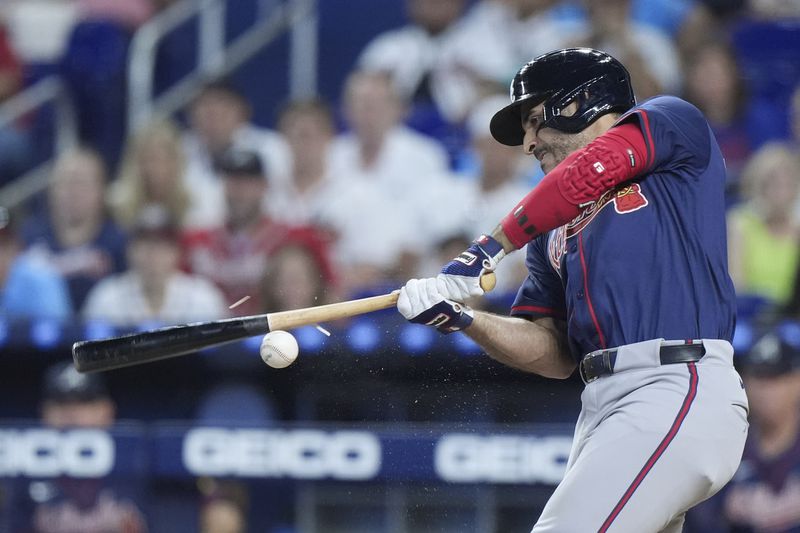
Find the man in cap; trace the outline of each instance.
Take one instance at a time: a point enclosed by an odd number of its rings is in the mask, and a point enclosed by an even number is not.
[[[50,427],[61,429],[77,427],[108,428],[113,425],[116,414],[116,406],[108,391],[102,375],[79,373],[70,362],[51,366],[46,370],[43,381],[41,411],[41,419],[43,424]]]
[[[13,501],[12,530],[42,533],[143,533],[147,531],[144,515],[135,501],[140,487],[133,479],[108,477],[72,477],[64,475],[55,478],[24,480],[24,490],[19,491],[19,501]],[[42,382],[40,412],[43,427],[62,432],[76,430],[91,431],[103,431],[112,429],[116,419],[116,407],[102,374],[79,374],[70,361],[56,363],[45,370]],[[84,438],[91,439],[90,433],[85,433]],[[51,443],[62,442],[52,438]]]
[[[274,220],[263,212],[264,199],[271,185],[264,163],[257,152],[247,150],[231,149],[222,154],[215,162],[215,168],[222,178],[226,203],[225,224],[214,229],[191,232],[185,238],[187,268],[192,272],[212,280],[221,289],[230,305],[240,302],[235,308],[234,314],[247,315],[261,312],[260,290],[263,277],[270,256],[285,243],[297,240],[319,247],[327,259],[326,239],[318,229],[312,226],[289,226]]]

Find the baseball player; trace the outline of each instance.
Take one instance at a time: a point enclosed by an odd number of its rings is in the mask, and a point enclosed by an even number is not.
[[[502,221],[492,234],[481,236],[435,278],[409,281],[401,290],[397,308],[407,319],[448,332],[463,330],[491,356],[504,364],[548,377],[567,378],[577,368],[586,385],[566,473],[533,528],[533,532],[680,532],[686,510],[717,492],[732,477],[740,461],[747,432],[748,405],[742,383],[733,366],[731,340],[735,319],[735,297],[727,266],[724,202],[725,167],[719,148],[702,114],[689,103],[671,96],[658,96],[636,106],[627,69],[607,53],[587,48],[571,48],[541,55],[521,68],[511,84],[511,103],[494,114],[490,126],[493,137],[503,144],[519,146],[539,160],[546,176]],[[507,253],[526,246],[528,276],[520,288],[509,317],[473,311],[462,302],[483,293],[479,276],[494,269]]]

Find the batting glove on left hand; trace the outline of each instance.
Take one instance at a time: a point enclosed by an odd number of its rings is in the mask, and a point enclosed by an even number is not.
[[[462,303],[470,297],[483,295],[485,291],[481,286],[481,276],[489,272],[493,272],[499,262],[506,254],[501,244],[490,236],[482,235],[473,241],[470,247],[443,267],[437,278],[440,284],[440,292],[446,298]]]
[[[408,281],[405,286],[401,288],[397,304],[397,309],[405,318],[411,322],[435,327],[440,332],[446,334],[461,330],[471,325],[473,318],[473,312],[468,306],[444,298],[439,290],[441,286],[437,278],[428,278],[426,279],[413,279]]]

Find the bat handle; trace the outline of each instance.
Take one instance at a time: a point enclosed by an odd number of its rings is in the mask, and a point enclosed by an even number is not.
[[[486,292],[490,292],[495,288],[496,284],[496,274],[493,272],[487,272],[480,277],[479,283],[481,288]]]

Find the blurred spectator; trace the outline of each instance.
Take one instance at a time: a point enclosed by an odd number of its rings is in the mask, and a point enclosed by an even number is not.
[[[249,298],[235,308],[235,313],[242,315],[254,314],[262,310],[261,295],[261,283],[271,255],[281,246],[289,242],[300,241],[318,249],[321,255],[327,256],[327,240],[320,230],[312,226],[289,226],[273,220],[262,212],[262,201],[269,187],[266,171],[258,153],[250,151],[229,150],[216,160],[216,167],[223,178],[227,211],[225,224],[209,230],[200,230],[188,233],[185,238],[186,252],[186,265],[190,271],[213,280],[222,290],[229,304],[233,304],[244,298]]]
[[[110,219],[105,208],[106,172],[103,162],[95,151],[87,148],[64,151],[55,162],[48,192],[49,208],[46,220],[41,220],[37,217],[29,217],[21,230],[23,241],[31,254],[39,257],[56,268],[67,281],[74,312],[81,309],[87,294],[94,284],[109,274],[122,271],[125,267],[125,236],[119,227]]]
[[[23,530],[38,533],[139,533],[147,531],[144,515],[132,498],[137,495],[132,483],[119,480],[60,477],[54,480],[31,480],[28,494],[31,500],[22,504],[24,509],[31,509],[31,523]],[[115,404],[109,394],[102,376],[98,374],[81,374],[69,363],[59,363],[47,369],[44,377],[42,394],[41,419],[45,426],[56,429],[90,428],[101,429],[110,429],[115,422]]]
[[[0,187],[21,175],[31,167],[33,152],[29,135],[23,124],[18,121],[5,124],[0,127]],[[22,86],[22,65],[10,42],[7,28],[0,17],[0,105],[15,94]]]
[[[406,104],[395,91],[390,79],[386,74],[357,71],[349,76],[345,84],[344,99],[344,115],[351,131],[336,138],[332,149],[333,170],[338,179],[356,179],[361,178],[376,182],[391,194],[401,196],[418,193],[414,186],[429,182],[432,176],[446,172],[448,168],[447,156],[442,146],[432,139],[413,132],[401,123]]]
[[[108,391],[105,381],[100,374],[80,374],[70,362],[54,364],[46,370],[42,387],[41,420],[45,426],[60,429],[77,428],[75,427],[109,429],[114,424],[116,416],[116,406]]]
[[[202,479],[200,483],[200,488],[203,498],[200,509],[200,533],[244,533],[248,531],[247,524],[247,510],[249,506],[249,495],[247,489],[241,482],[209,479]]]
[[[404,118],[407,125],[420,132],[439,139],[453,156],[463,145],[463,133],[459,125],[465,107],[470,102],[462,102],[462,96],[471,97],[472,82],[462,69],[444,64],[448,49],[459,49],[453,43],[461,27],[461,19],[467,4],[467,0],[405,0],[408,23],[404,26],[379,34],[364,48],[357,62],[358,68],[365,71],[386,73],[390,76],[397,92],[410,106]]]
[[[451,122],[463,122],[467,117],[472,105],[485,96],[507,88],[508,73],[515,71],[520,63],[528,61],[541,54],[560,47],[576,28],[576,20],[557,9],[558,0],[481,0],[473,5],[460,22],[454,26],[448,39],[442,43],[435,71],[438,97],[442,111]]]
[[[669,36],[654,27],[641,24],[631,18],[631,0],[606,0],[602,2],[583,0],[588,14],[588,26],[580,36],[574,38],[572,45],[587,46],[606,51],[624,63],[630,72],[635,94],[639,101],[662,93],[679,94],[682,86],[680,57],[676,48]]]
[[[127,247],[129,270],[102,280],[89,293],[82,314],[88,319],[104,320],[120,326],[132,326],[145,321],[156,321],[166,323],[180,323],[224,318],[228,314],[223,295],[211,282],[201,277],[185,274],[179,270],[181,254],[179,233],[178,228],[166,212],[155,206],[143,210],[132,230]]]
[[[207,223],[202,217],[210,209],[207,205],[217,191],[215,186],[211,191],[201,183],[189,187],[185,180],[186,160],[180,132],[172,121],[164,119],[154,121],[146,125],[129,140],[118,177],[109,188],[109,202],[116,219],[124,228],[129,228],[144,208],[150,205],[156,205],[167,210],[173,220],[177,221],[182,228],[204,227]]]
[[[757,295],[774,304],[785,304],[791,295],[800,253],[800,228],[798,224],[797,207],[800,196],[800,155],[784,144],[771,143],[764,146],[754,154],[742,172],[742,190],[745,201],[731,210],[728,215],[729,237],[728,241],[730,273],[739,295]]]
[[[321,212],[336,193],[331,187],[330,164],[330,148],[336,132],[333,113],[326,103],[318,99],[292,101],[282,109],[279,118],[278,127],[287,142],[291,157],[291,173],[285,187],[269,191],[267,198],[268,211],[275,219],[288,224],[304,224],[316,222]]]
[[[5,208],[0,208],[0,315],[9,318],[50,318],[65,319],[71,314],[71,307],[67,286],[62,277],[47,264],[21,252],[20,244],[8,212]]]
[[[470,147],[476,159],[477,169],[476,175],[453,184],[449,195],[447,207],[438,210],[442,215],[446,215],[438,226],[458,219],[459,227],[451,229],[451,234],[466,233],[474,239],[502,218],[530,191],[532,185],[528,177],[531,172],[529,160],[521,156],[518,150],[498,143],[490,134],[489,123],[495,111],[508,103],[508,97],[499,94],[484,99],[474,107],[466,124],[471,138]],[[525,254],[516,254],[498,267],[498,285],[494,293],[516,292],[527,273],[524,264]],[[463,211],[460,216],[453,216],[453,209]],[[444,260],[445,264],[459,253]]]
[[[631,17],[638,23],[654,27],[668,36],[679,47],[682,57],[686,58],[691,56],[699,44],[707,39],[710,29],[716,22],[712,11],[707,4],[717,0],[711,0],[707,2],[703,0],[631,0]]]
[[[184,144],[188,167],[186,173],[187,185],[190,189],[202,186],[209,198],[206,209],[198,219],[205,221],[205,227],[215,227],[223,222],[225,209],[222,188],[212,163],[230,148],[258,152],[267,166],[267,174],[276,190],[285,183],[290,170],[290,156],[285,142],[280,135],[270,130],[257,127],[250,123],[252,111],[249,101],[232,85],[223,81],[216,81],[205,86],[189,107],[189,121],[191,129],[184,139]]]
[[[467,125],[470,136],[470,147],[476,159],[477,167],[475,175],[469,178],[478,188],[472,188],[473,197],[468,201],[464,216],[467,225],[464,229],[476,236],[493,224],[492,220],[498,221],[515,206],[517,202],[529,192],[532,187],[529,177],[533,172],[529,159],[519,155],[519,151],[499,143],[492,138],[489,129],[489,123],[494,113],[491,109],[496,109],[508,102],[508,97],[501,95],[494,95],[484,99],[473,107]]]
[[[389,76],[380,73],[357,71],[350,75],[345,85],[344,112],[351,131],[338,137],[331,148],[331,172],[337,188],[337,201],[327,206],[329,216],[340,236],[336,244],[336,257],[342,269],[343,284],[347,292],[359,286],[377,285],[390,279],[407,279],[416,270],[418,255],[435,242],[437,230],[428,223],[437,201],[447,195],[450,182],[446,152],[436,141],[412,131],[401,123],[404,104],[395,92]]]
[[[273,253],[264,274],[261,286],[262,312],[271,312],[309,307],[329,303],[335,285],[330,268],[324,257],[320,256],[318,249],[311,248],[298,242],[290,242]]]
[[[749,102],[744,80],[733,51],[727,44],[717,40],[708,40],[688,60],[686,71],[686,85],[685,98],[699,108],[706,116],[724,156],[728,173],[729,187],[734,189],[738,184],[739,174],[754,147],[750,125],[748,124]]]
[[[405,4],[409,20],[408,24],[400,28],[388,31],[377,36],[363,50],[358,61],[359,67],[364,70],[382,72],[389,74],[399,94],[410,103],[424,105],[438,102],[436,91],[437,76],[442,74],[437,64],[442,43],[449,35],[464,11],[467,0],[442,0],[433,2],[426,0],[406,0]]]
[[[687,531],[694,533],[753,532],[790,533],[800,531],[800,327],[795,323],[785,323],[768,332],[742,357],[741,368],[750,406],[750,430],[741,465],[731,482],[715,497],[690,512],[687,517]]]

